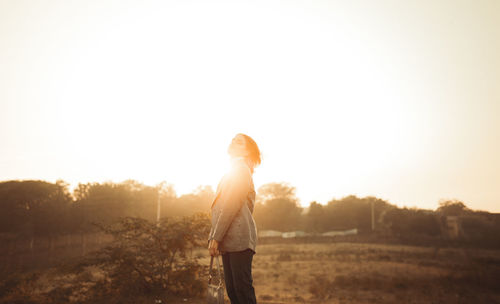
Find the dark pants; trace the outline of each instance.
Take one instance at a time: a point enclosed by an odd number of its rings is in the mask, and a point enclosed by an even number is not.
[[[253,282],[251,271],[252,261],[255,252],[250,249],[245,249],[247,250],[236,252],[227,252],[222,255],[225,283],[228,296],[232,304],[256,304],[255,292],[252,284]]]

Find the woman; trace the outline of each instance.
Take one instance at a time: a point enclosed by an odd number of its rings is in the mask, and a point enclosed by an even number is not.
[[[228,296],[232,304],[255,304],[256,300],[251,270],[253,256],[256,252],[257,236],[256,226],[252,216],[255,199],[255,193],[252,176],[255,167],[261,163],[260,151],[254,140],[249,136],[240,133],[235,136],[227,149],[231,159],[231,169],[221,180],[217,188],[216,195],[211,207],[212,225],[209,237],[209,244],[208,248],[210,255],[215,256],[222,255],[225,283]]]

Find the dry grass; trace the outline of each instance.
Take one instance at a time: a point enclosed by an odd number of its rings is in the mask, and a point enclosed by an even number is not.
[[[448,248],[418,247],[394,245],[351,243],[309,243],[307,244],[260,244],[254,257],[253,270],[254,285],[259,304],[326,303],[449,303],[500,303],[500,250],[491,250]],[[24,284],[25,290],[20,288],[19,293],[36,294],[50,289],[53,284],[59,285],[68,279],[55,270],[47,270],[39,277],[32,281],[37,284]],[[187,303],[198,304],[205,303],[204,299],[196,298],[169,299],[167,303],[174,304]],[[208,266],[209,262],[208,252],[204,247],[193,251],[194,255],[200,257],[200,263]],[[136,299],[135,303],[155,303],[151,298]],[[90,270],[81,275],[87,275],[96,273]]]
[[[259,245],[254,259],[253,270],[254,285],[259,303],[439,303],[500,303],[500,289],[497,285],[500,281],[500,251],[446,248],[436,251],[435,248],[372,244],[331,243],[329,244],[271,244]]]

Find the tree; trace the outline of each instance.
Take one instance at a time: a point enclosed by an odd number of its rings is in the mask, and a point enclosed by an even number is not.
[[[258,190],[257,201],[260,203],[264,203],[271,200],[276,199],[283,199],[291,201],[297,201],[296,192],[296,188],[292,186],[288,183],[283,183],[285,182],[279,183],[274,182],[272,183],[268,183],[261,186]]]
[[[67,216],[72,199],[67,188],[67,184],[62,181],[57,181],[55,184],[42,181],[29,180],[27,181],[9,181],[0,183],[0,208],[2,208],[0,215],[0,232],[9,233],[23,237],[51,236],[62,233],[66,230],[67,220]]]
[[[190,215],[197,212],[208,212],[210,208],[210,204],[214,197],[214,192],[211,186],[200,186],[191,193],[183,195],[174,200],[169,204],[168,208],[168,212],[165,216],[172,216],[177,215],[181,216]]]
[[[323,232],[328,229],[327,227],[326,214],[324,206],[320,204],[315,201],[311,202],[306,215],[306,229],[311,232],[317,232],[315,233]]]
[[[446,216],[455,216],[462,215],[466,213],[471,211],[464,203],[458,200],[441,200],[439,203],[439,207],[437,208],[437,212],[439,212]]]
[[[325,208],[325,211],[328,223],[327,229],[349,229],[356,228],[363,232],[371,231],[371,222],[372,220],[371,213],[372,203],[374,210],[374,218],[377,223],[382,213],[391,207],[391,205],[385,201],[372,196],[370,196],[363,198],[359,198],[354,195],[350,195],[338,200],[333,200],[329,201]]]
[[[156,220],[158,197],[158,188],[144,185],[133,180],[127,180],[119,184],[108,182],[101,184],[97,183],[79,184],[74,191],[75,200],[73,214],[79,228],[84,231],[95,230],[92,225],[93,223],[110,224],[122,217],[139,217],[152,221]]]
[[[301,225],[301,217],[302,209],[298,204],[298,199],[295,195],[296,188],[286,183],[270,183],[262,186],[258,189],[257,200],[257,204],[255,208],[255,219],[258,227],[262,229],[269,229],[281,231],[286,231],[297,230]]]
[[[434,212],[431,212],[414,208],[411,209],[407,208],[400,208],[394,207],[385,214],[384,221],[394,235],[401,237],[408,237],[420,235],[423,236],[437,236],[441,234],[439,219],[435,216]]]

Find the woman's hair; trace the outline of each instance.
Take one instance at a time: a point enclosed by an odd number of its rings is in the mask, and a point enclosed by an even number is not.
[[[247,157],[251,162],[253,165],[252,167],[255,167],[261,164],[261,154],[259,149],[255,141],[249,136],[245,134],[239,133],[237,134],[240,135],[244,137],[245,139],[246,144],[246,148],[249,153],[248,157]],[[253,173],[253,168],[251,168],[251,169]]]

